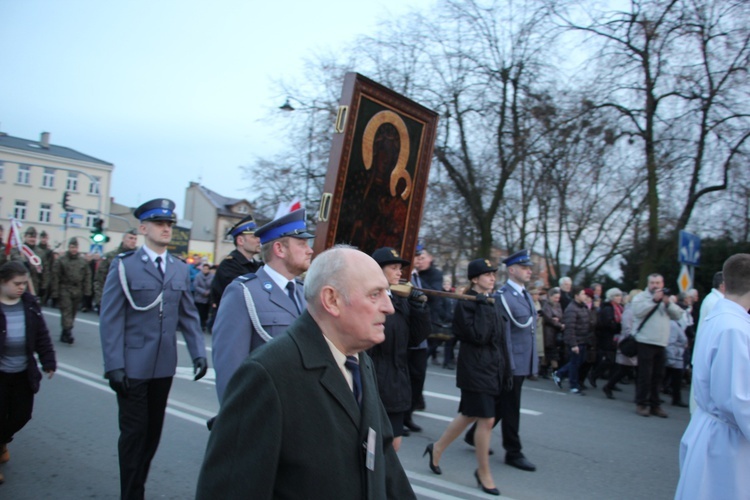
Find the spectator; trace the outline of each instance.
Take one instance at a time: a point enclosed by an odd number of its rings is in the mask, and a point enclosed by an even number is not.
[[[543,323],[545,361],[547,365],[544,369],[545,373],[550,369],[553,373],[561,366],[560,362],[562,361],[560,352],[564,345],[563,333],[564,329],[562,306],[560,302],[561,298],[561,292],[560,288],[551,288],[548,293],[548,299],[543,302],[541,311]]]
[[[193,284],[194,290],[193,294],[195,303],[199,313],[202,331],[206,332],[207,323],[211,306],[210,302],[211,286],[214,275],[211,271],[211,266],[207,263],[203,263],[201,267],[201,273],[194,277]]]
[[[596,328],[597,342],[597,362],[589,377],[589,381],[593,388],[597,388],[596,380],[604,375],[608,378],[614,366],[616,351],[616,344],[613,338],[621,332],[621,325],[623,309],[622,302],[623,296],[622,291],[618,288],[612,288],[607,290],[604,303],[599,310]]]
[[[565,309],[563,322],[566,326],[564,340],[570,351],[570,360],[565,366],[551,375],[557,387],[562,388],[561,378],[565,377],[569,378],[570,393],[582,395],[578,379],[580,366],[586,358],[586,351],[592,340],[594,321],[588,305],[593,299],[593,290],[579,287],[573,287],[574,301]]]
[[[560,301],[563,312],[567,307],[573,300],[573,295],[571,291],[573,284],[571,278],[567,277],[562,277],[559,281],[559,287],[561,291],[561,297]]]
[[[684,354],[688,341],[685,331],[687,320],[687,315],[684,315],[682,319],[670,321],[670,333],[669,342],[666,348],[666,360],[665,393],[672,395],[672,405],[679,407],[688,407],[688,405],[682,401],[681,394],[681,390],[684,367]]]
[[[629,357],[622,354],[618,348],[615,359],[615,366],[612,374],[603,388],[603,391],[608,399],[615,399],[612,391],[620,391],[616,384],[620,382],[627,376],[631,374],[632,368],[637,366],[637,356]],[[615,336],[612,340],[618,345],[623,340],[631,335],[633,322],[632,306],[631,302],[633,298],[643,291],[635,288],[628,295],[623,298],[623,303],[624,307],[621,320],[621,329],[620,334]]]
[[[669,415],[660,407],[659,388],[663,375],[666,358],[665,348],[668,344],[670,332],[670,319],[676,320],[682,318],[684,312],[676,303],[676,296],[665,293],[663,276],[657,274],[651,274],[648,278],[648,289],[637,296],[633,300],[634,333],[638,346],[638,359],[639,365],[636,392],[636,414],[646,417],[653,415],[666,419]]]

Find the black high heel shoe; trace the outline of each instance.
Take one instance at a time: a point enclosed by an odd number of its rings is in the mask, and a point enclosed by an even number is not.
[[[486,488],[482,483],[478,475],[478,470],[476,470],[474,475],[477,481],[478,485],[482,490],[484,492],[491,495],[500,496],[500,492],[498,488]]]
[[[432,472],[438,475],[442,475],[442,471],[439,465],[434,465],[433,460],[433,449],[434,443],[430,443],[426,448],[423,454],[423,457],[429,453],[430,460],[429,462],[429,466]]]

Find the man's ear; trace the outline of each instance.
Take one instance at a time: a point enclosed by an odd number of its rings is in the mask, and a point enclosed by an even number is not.
[[[320,291],[321,304],[324,310],[333,317],[339,317],[341,312],[341,297],[333,287],[327,286]]]
[[[142,235],[146,235],[147,231],[147,227],[146,227],[145,223],[141,223],[140,225],[139,223],[139,233]]]

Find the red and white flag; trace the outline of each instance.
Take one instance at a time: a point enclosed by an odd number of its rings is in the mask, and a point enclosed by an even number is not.
[[[42,263],[40,258],[34,253],[32,249],[23,243],[20,234],[21,223],[16,218],[11,218],[10,223],[10,227],[8,239],[5,250],[5,254],[6,256],[10,255],[11,248],[15,246],[23,256],[24,255],[30,264],[36,267],[39,272],[41,272],[41,267]]]
[[[280,203],[275,215],[274,220],[282,216],[297,210],[303,208],[300,198],[295,198],[290,202],[286,203],[282,202]]]

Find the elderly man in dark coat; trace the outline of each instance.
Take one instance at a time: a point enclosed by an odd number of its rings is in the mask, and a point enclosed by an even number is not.
[[[351,248],[336,247],[319,254],[307,272],[305,291],[308,308],[289,328],[286,333],[252,353],[231,379],[210,437],[197,488],[197,499],[358,499],[409,499],[415,497],[392,445],[393,437],[387,414],[380,400],[372,361],[363,351],[383,341],[386,315],[394,312],[387,290],[388,282],[376,262],[365,254]]]

